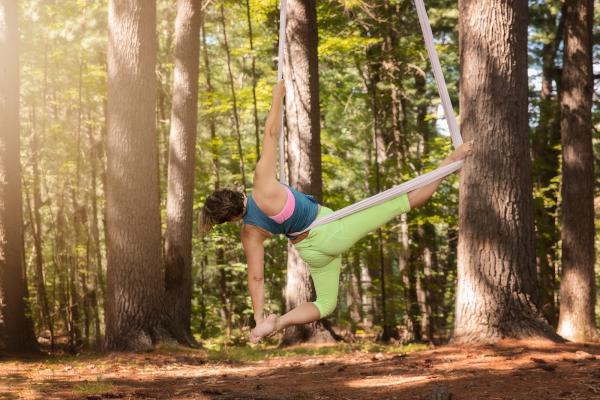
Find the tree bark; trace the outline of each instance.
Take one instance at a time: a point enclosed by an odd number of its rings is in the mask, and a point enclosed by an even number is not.
[[[19,66],[19,43],[17,3],[11,0],[0,0],[0,210],[0,352],[22,353],[38,351],[37,343],[27,308],[26,300],[28,296],[24,265],[22,200],[21,185],[19,102],[20,85]]]
[[[159,203],[158,143],[154,119],[156,90],[155,64],[156,60],[156,5],[154,1],[144,0],[110,0],[109,5],[108,93],[107,181],[107,295],[105,307],[106,321],[106,347],[110,350],[150,350],[154,341],[159,339],[159,323],[161,304],[164,294],[164,274],[161,267],[161,237]]]
[[[564,56],[562,78],[561,117],[561,131],[563,166],[562,189],[562,268],[560,292],[560,310],[558,333],[567,339],[574,341],[600,340],[600,335],[595,325],[595,313],[596,293],[594,267],[595,263],[594,234],[594,163],[592,141],[592,115],[593,83],[592,52],[593,0],[576,1],[565,0],[565,17]]]
[[[528,4],[526,0],[491,1],[459,0],[461,77],[460,100],[462,131],[465,140],[475,139],[474,152],[463,167],[460,187],[458,265],[458,280],[454,337],[455,342],[492,342],[505,337],[518,338],[537,336],[558,339],[551,328],[544,320],[538,307],[538,295],[536,281],[533,220],[531,166],[528,143],[527,38]]]
[[[322,197],[319,90],[317,44],[318,44],[316,9],[316,2],[312,0],[290,0],[287,5],[286,50],[284,75],[286,83],[286,113],[289,184],[301,191],[312,195],[321,203]],[[286,310],[290,310],[303,303],[314,299],[314,290],[307,266],[292,245],[288,245],[287,281],[285,292]],[[284,334],[283,344],[287,345],[309,341],[331,340],[331,336],[323,327],[322,322],[287,328]]]
[[[168,176],[167,215],[167,229],[165,235],[165,284],[166,294],[165,305],[168,330],[178,342],[192,346],[198,345],[191,333],[192,267],[192,234],[195,157],[197,130],[199,60],[200,2],[195,0],[178,0],[175,33],[175,64],[173,85]]]

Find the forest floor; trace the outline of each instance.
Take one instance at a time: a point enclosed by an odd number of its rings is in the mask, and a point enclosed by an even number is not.
[[[217,350],[186,350],[172,346],[161,348],[151,353],[134,353],[85,354],[76,356],[54,356],[24,360],[0,359],[0,399],[214,399],[219,400],[232,399],[390,399],[425,400],[520,399],[535,400],[600,399],[600,345],[552,344],[542,341],[505,341],[492,346],[401,347],[347,344],[330,346],[304,346],[287,349],[278,349],[272,346],[250,347],[235,347]]]

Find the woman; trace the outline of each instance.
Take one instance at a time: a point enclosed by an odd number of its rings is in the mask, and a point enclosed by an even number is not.
[[[316,219],[332,213],[331,209],[318,204],[312,196],[306,195],[279,183],[276,178],[278,137],[281,125],[280,114],[285,91],[284,81],[280,81],[274,86],[272,106],[266,121],[263,150],[255,171],[253,193],[247,197],[241,192],[228,189],[221,189],[214,192],[207,198],[200,216],[200,228],[206,233],[213,225],[243,219],[241,238],[248,264],[248,285],[253,307],[256,326],[251,333],[251,341],[256,343],[262,338],[291,325],[310,323],[329,315],[336,307],[341,264],[341,253],[348,249],[358,240],[395,217],[425,203],[437,189],[441,179],[426,186],[336,221],[318,227],[295,237],[290,234],[304,230]],[[290,239],[309,268],[315,287],[316,301],[302,304],[282,316],[273,314],[263,318],[264,284],[264,241],[273,234],[285,234]],[[465,158],[471,151],[472,142],[468,142],[456,149],[440,166]]]

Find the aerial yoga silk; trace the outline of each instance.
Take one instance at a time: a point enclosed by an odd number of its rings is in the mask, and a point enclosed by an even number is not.
[[[302,231],[293,233],[293,235],[298,235],[315,228],[332,222],[380,204],[438,180],[456,171],[462,167],[464,161],[460,160],[444,166],[368,198],[326,215],[320,216],[309,226]],[[435,79],[452,141],[455,148],[463,143],[456,120],[435,46],[433,40],[433,35],[423,0],[414,0],[425,43],[432,67],[433,74]],[[280,9],[280,19],[278,59],[278,79],[283,79],[284,57],[286,34],[286,12],[287,0],[281,0]],[[281,117],[281,127],[279,147],[279,179],[281,183],[286,183],[284,164],[285,155],[284,151],[283,112],[282,108]]]

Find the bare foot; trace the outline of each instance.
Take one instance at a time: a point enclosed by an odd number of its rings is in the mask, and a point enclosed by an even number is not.
[[[268,336],[276,331],[277,323],[277,315],[271,314],[266,318],[252,330],[250,337],[250,341],[253,343],[257,343],[264,337]]]

